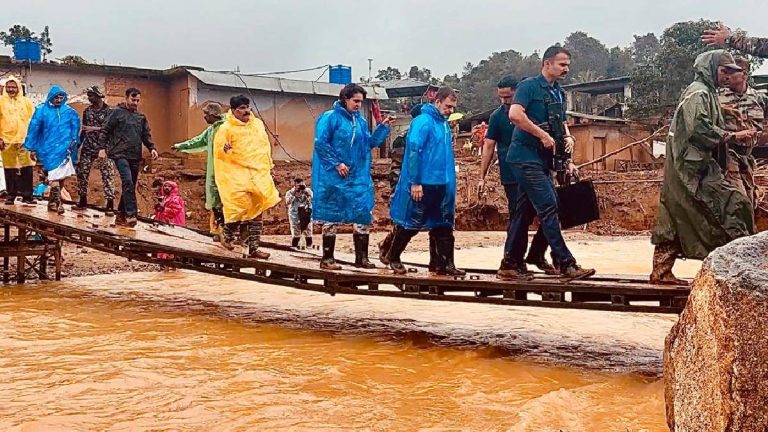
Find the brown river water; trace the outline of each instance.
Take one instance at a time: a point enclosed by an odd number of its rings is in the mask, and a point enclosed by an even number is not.
[[[135,431],[360,430],[383,431],[665,431],[663,385],[660,377],[663,342],[675,316],[511,307],[328,295],[185,272],[106,275],[0,289],[0,431]],[[610,265],[634,264],[644,273],[650,248],[640,241],[606,242],[595,253],[616,256],[601,272],[619,272]],[[487,248],[462,251],[459,264],[493,267],[498,250]],[[584,257],[596,242],[584,242],[573,246]],[[691,275],[699,263],[686,263],[680,275]],[[409,259],[424,260],[423,254],[412,254]]]

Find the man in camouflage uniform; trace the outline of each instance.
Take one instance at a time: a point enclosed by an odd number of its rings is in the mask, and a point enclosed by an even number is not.
[[[746,59],[739,57],[734,62],[744,70],[731,74],[728,86],[719,90],[718,98],[723,110],[726,131],[733,132],[752,129],[761,133],[764,129],[766,116],[768,108],[768,101],[765,95],[759,93],[748,85],[749,70],[750,66]],[[754,206],[757,192],[754,180],[755,159],[752,155],[753,149],[757,142],[756,137],[744,142],[732,140],[728,145],[728,160],[725,178],[749,198]]]
[[[721,23],[718,29],[705,30],[700,40],[707,45],[719,47],[725,47],[740,51],[746,54],[752,55],[757,57],[768,58],[768,38],[749,37],[744,33],[731,31],[728,27]]]
[[[107,157],[105,148],[106,142],[106,135],[102,128],[110,112],[110,108],[104,101],[105,96],[98,86],[94,86],[87,88],[86,93],[90,104],[83,112],[83,127],[81,133],[81,152],[76,171],[78,182],[79,203],[74,207],[78,211],[86,208],[88,203],[88,187],[91,168],[95,165],[100,170],[106,202],[107,215],[113,214],[115,193],[113,180],[114,170],[114,162]]]

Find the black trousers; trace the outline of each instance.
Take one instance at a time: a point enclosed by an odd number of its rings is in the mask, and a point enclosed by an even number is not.
[[[30,167],[16,168],[5,168],[4,172],[6,183],[6,190],[9,198],[20,196],[24,199],[31,199],[33,191],[33,173],[34,167],[28,166]]]

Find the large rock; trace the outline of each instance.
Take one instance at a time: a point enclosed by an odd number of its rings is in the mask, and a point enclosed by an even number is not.
[[[717,432],[721,431],[760,432],[768,431],[768,232],[740,239],[711,253],[695,280],[689,300],[680,318],[667,336],[664,357],[665,394],[668,426],[672,432]]]

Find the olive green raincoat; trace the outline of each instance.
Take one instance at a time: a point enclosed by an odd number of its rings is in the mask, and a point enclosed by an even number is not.
[[[703,259],[714,249],[740,237],[752,234],[754,230],[754,213],[750,199],[728,183],[724,177],[724,166],[718,163],[718,154],[726,154],[724,122],[716,91],[717,69],[722,50],[714,50],[699,55],[694,63],[696,79],[684,92],[674,115],[666,145],[666,158],[663,187],[652,243],[657,244],[679,241],[684,258]]]

